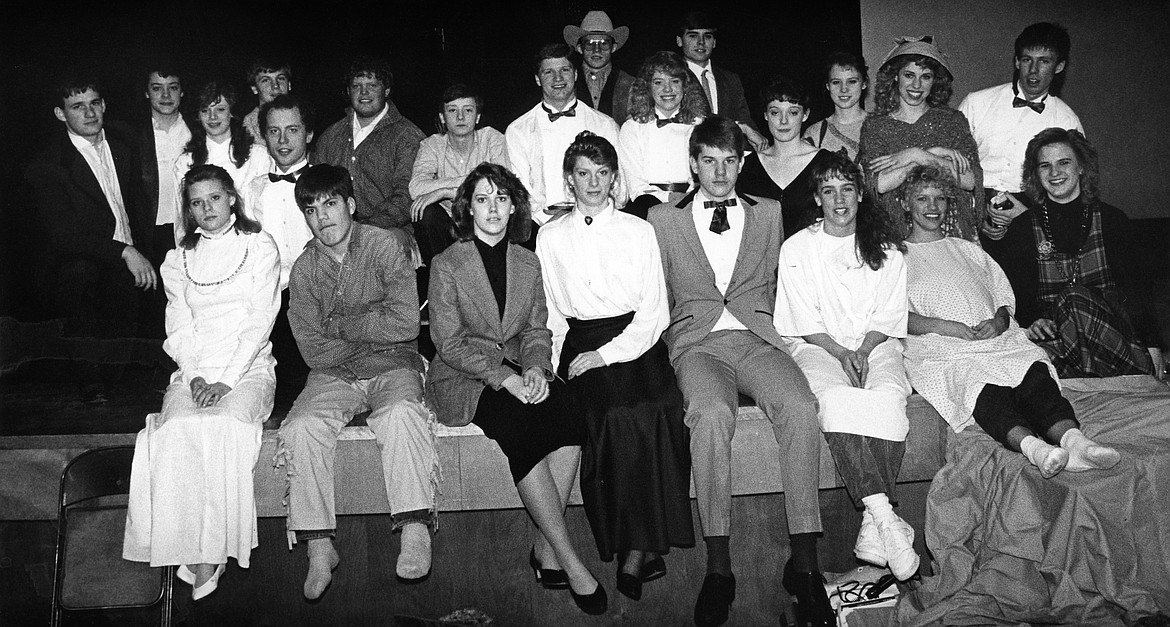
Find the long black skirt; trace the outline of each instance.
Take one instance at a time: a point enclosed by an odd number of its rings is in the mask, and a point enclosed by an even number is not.
[[[571,402],[583,412],[586,438],[581,461],[580,484],[585,508],[602,561],[610,561],[616,553],[637,550],[667,553],[671,546],[690,547],[695,545],[689,495],[689,439],[683,420],[683,402],[664,343],[660,340],[637,360],[592,369],[567,382]],[[591,320],[571,320],[560,359],[559,375],[567,380],[568,366],[577,355],[600,348],[619,334],[633,318],[633,313],[612,318]]]
[[[472,422],[481,428],[486,436],[497,443],[507,458],[514,483],[518,483],[548,454],[562,447],[583,445],[584,435],[580,411],[569,404],[569,395],[564,384],[556,379],[550,383],[550,394],[546,400],[537,404],[523,404],[504,388],[497,390],[487,386],[481,393]]]

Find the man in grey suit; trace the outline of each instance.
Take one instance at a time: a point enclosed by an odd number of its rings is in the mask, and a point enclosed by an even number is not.
[[[722,625],[735,595],[735,579],[731,571],[729,544],[731,509],[731,443],[735,428],[738,393],[752,397],[772,422],[781,453],[786,513],[793,555],[785,568],[784,585],[797,599],[800,612],[811,619],[800,624],[832,624],[832,613],[822,587],[816,555],[816,534],[822,530],[817,496],[821,437],[817,415],[817,404],[806,379],[786,350],[773,324],[779,248],[783,240],[780,206],[775,201],[736,194],[735,187],[747,139],[734,121],[714,115],[694,128],[689,145],[691,167],[700,187],[677,203],[659,204],[648,213],[660,245],[671,310],[671,323],[664,335],[684,398],[700,520],[707,549],[707,574],[695,607],[695,624],[702,626]]]

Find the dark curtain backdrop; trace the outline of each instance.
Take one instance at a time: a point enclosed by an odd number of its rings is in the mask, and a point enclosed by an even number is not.
[[[540,99],[530,59],[542,42],[561,41],[563,26],[578,23],[589,9],[605,9],[617,25],[631,27],[630,41],[614,56],[616,65],[634,74],[643,58],[658,50],[676,50],[674,25],[684,9],[703,9],[716,16],[720,27],[714,61],[740,74],[758,121],[763,121],[756,95],[770,77],[781,73],[804,83],[818,95],[812,120],[827,114],[831,107],[820,87],[821,59],[834,50],[862,51],[859,0],[832,0],[800,3],[762,2],[713,2],[687,5],[659,0],[640,2],[466,2],[441,2],[339,3],[152,3],[94,3],[74,6],[58,3],[10,3],[0,24],[0,203],[6,228],[0,230],[0,315],[36,316],[27,293],[32,287],[19,262],[38,242],[20,227],[35,219],[19,188],[23,162],[61,125],[52,115],[54,77],[68,68],[90,69],[101,81],[108,104],[107,118],[139,123],[149,114],[144,94],[144,73],[159,59],[169,60],[181,71],[186,95],[183,107],[190,108],[201,82],[220,77],[234,81],[242,98],[236,114],[244,115],[256,102],[244,81],[245,66],[254,55],[288,59],[293,67],[293,91],[316,105],[316,131],[339,119],[347,103],[341,83],[350,57],[360,53],[387,57],[396,75],[392,98],[401,111],[426,133],[434,133],[441,91],[456,80],[479,86],[487,100],[482,122],[501,130]]]

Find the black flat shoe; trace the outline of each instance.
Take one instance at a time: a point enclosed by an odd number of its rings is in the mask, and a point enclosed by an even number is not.
[[[616,579],[616,586],[619,593],[635,601],[640,600],[642,595],[642,585],[643,581],[640,577],[622,571],[622,565],[619,560]]]
[[[599,581],[595,591],[587,595],[580,595],[575,592],[569,586],[569,591],[575,604],[585,613],[591,615],[600,615],[606,612],[608,605],[607,593]]]
[[[536,582],[546,589],[561,589],[568,588],[569,584],[567,576],[564,570],[554,569],[546,569],[542,568],[540,563],[535,556],[534,546],[530,551],[530,555],[529,564],[533,571]]]
[[[646,583],[658,579],[666,575],[666,569],[663,557],[659,556],[642,565],[640,576],[641,582]]]
[[[836,627],[837,620],[824,588],[824,578],[820,572],[808,573],[795,572],[790,561],[785,566],[782,582],[783,586],[792,598],[798,627]]]
[[[705,578],[695,606],[694,615],[694,622],[699,627],[716,627],[727,621],[729,608],[735,597],[735,575],[726,576],[716,573],[708,573]]]

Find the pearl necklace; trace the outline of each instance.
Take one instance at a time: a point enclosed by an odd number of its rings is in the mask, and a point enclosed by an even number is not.
[[[209,283],[202,283],[195,280],[191,275],[189,271],[187,257],[187,249],[183,249],[182,254],[183,268],[184,274],[189,281],[194,285],[200,287],[213,287],[227,282],[234,278],[243,268],[248,258],[248,249],[246,246],[243,258],[240,263],[230,275],[221,280]]]

